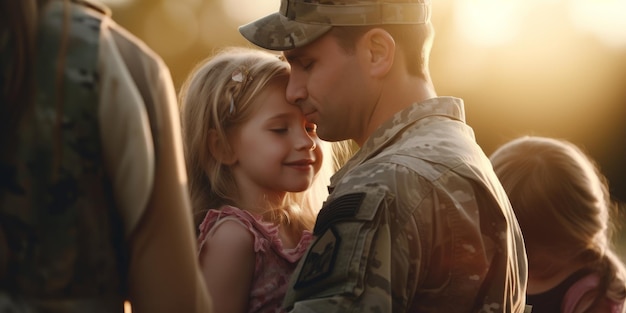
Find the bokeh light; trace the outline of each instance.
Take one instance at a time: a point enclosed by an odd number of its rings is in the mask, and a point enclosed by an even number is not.
[[[513,42],[521,30],[522,20],[533,5],[529,0],[510,0],[506,1],[498,0],[476,0],[472,1],[462,0],[456,0],[454,3],[455,13],[454,15],[456,27],[463,38],[480,45],[496,45]]]
[[[622,0],[572,0],[569,8],[572,19],[576,27],[584,31],[588,31],[599,38],[606,45],[617,48],[626,48],[626,1]]]
[[[246,0],[230,1],[226,0],[222,2],[226,14],[238,24],[244,24],[262,16],[278,11],[281,2],[277,0]]]
[[[195,13],[197,8],[193,3],[182,1],[165,1],[160,4],[151,8],[146,12],[144,36],[145,40],[155,49],[165,56],[170,55],[177,55],[185,52],[196,42],[199,32],[198,19]],[[176,38],[174,43],[162,39],[164,38]]]

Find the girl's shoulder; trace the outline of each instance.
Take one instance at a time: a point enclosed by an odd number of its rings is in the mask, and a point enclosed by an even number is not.
[[[281,257],[290,261],[298,260],[306,250],[312,238],[310,231],[304,231],[297,246],[293,249],[285,249],[280,238],[279,230],[279,226],[273,223],[263,221],[262,216],[231,206],[224,206],[217,210],[209,210],[199,227],[198,248],[201,249],[207,238],[213,235],[223,222],[232,221],[236,222],[253,236],[254,240],[254,252],[266,252],[273,251]]]
[[[261,217],[244,210],[242,210],[236,207],[225,205],[218,209],[212,209],[207,212],[202,222],[199,226],[200,236],[209,234],[216,229],[217,226],[226,221],[237,221],[245,228],[251,229],[257,224],[262,224],[263,222]]]
[[[201,249],[208,238],[214,236],[217,231],[237,232],[243,235],[243,234],[247,233],[253,237],[256,246],[258,239],[261,235],[258,230],[259,228],[268,227],[271,225],[264,225],[260,216],[253,215],[251,213],[232,206],[224,206],[219,209],[212,209],[207,212],[202,222],[199,226],[198,249]]]

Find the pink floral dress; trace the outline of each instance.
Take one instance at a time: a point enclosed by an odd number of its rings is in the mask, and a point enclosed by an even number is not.
[[[292,273],[312,240],[312,234],[308,231],[304,231],[299,243],[294,249],[284,249],[279,234],[277,225],[263,221],[259,216],[232,206],[225,206],[218,210],[209,210],[199,228],[200,232],[198,239],[199,252],[216,225],[226,220],[236,220],[249,230],[254,237],[254,248],[256,255],[255,270],[249,300],[248,312],[265,312],[270,313],[282,312],[281,305]]]

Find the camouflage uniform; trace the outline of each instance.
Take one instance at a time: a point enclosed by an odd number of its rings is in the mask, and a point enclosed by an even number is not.
[[[440,97],[418,103],[398,113],[374,132],[357,153],[331,180],[331,194],[319,214],[314,231],[316,238],[294,274],[283,307],[294,312],[521,312],[526,311],[525,302],[527,268],[525,251],[520,230],[505,193],[494,173],[488,159],[476,143],[472,129],[465,124],[463,103],[461,99]],[[345,26],[430,23],[431,13],[430,0],[282,0],[279,11],[240,27],[240,33],[251,42],[266,49],[283,51],[306,46],[334,27]]]
[[[332,179],[330,196],[319,214],[314,231],[316,239],[294,273],[291,288],[286,295],[284,306],[295,312],[523,312],[526,278],[525,252],[520,231],[504,191],[493,172],[489,161],[475,141],[472,129],[466,125],[462,99],[439,97],[416,104],[398,113],[371,136],[361,149]]]
[[[101,21],[93,10],[73,6],[68,46],[66,78],[64,82],[64,109],[61,138],[62,157],[57,171],[54,162],[56,101],[57,97],[56,86],[56,69],[63,16],[59,4],[54,2],[41,21],[38,45],[43,51],[37,55],[37,96],[33,114],[23,121],[17,144],[17,154],[13,163],[3,165],[12,175],[4,177],[0,210],[0,229],[9,241],[7,277],[2,278],[0,307],[13,312],[87,310],[96,306],[103,312],[121,312],[125,280],[124,263],[125,253],[122,249],[123,233],[111,231],[117,228],[122,230],[121,217],[113,209],[113,197],[104,172],[97,117],[98,101],[97,83],[98,77],[98,41]],[[82,300],[70,300],[72,296]]]
[[[65,7],[62,1],[52,0],[41,12],[38,27],[34,90],[36,96],[32,109],[25,112],[13,142],[15,146],[2,152],[0,191],[0,312],[123,312],[123,301],[129,297],[130,277],[138,277],[129,272],[131,262],[137,255],[129,246],[129,238],[136,235],[139,221],[146,225],[146,216],[155,211],[155,206],[149,206],[156,183],[158,160],[170,158],[173,153],[156,154],[158,147],[166,142],[161,139],[172,131],[180,143],[179,134],[167,119],[177,122],[176,99],[169,71],[160,58],[111,20],[106,7],[80,0],[74,0]],[[195,265],[195,250],[191,214],[183,210],[188,203],[183,202],[171,212],[187,221],[190,264]],[[11,32],[0,27],[0,53],[12,50]],[[13,63],[6,54],[0,54],[0,68],[3,74]],[[62,79],[56,76],[59,59],[63,61]],[[167,148],[176,151],[182,161],[181,145]],[[60,127],[56,127],[57,105],[60,109]],[[64,36],[67,40],[66,51],[60,49]],[[196,287],[190,280],[185,282],[191,289]],[[199,295],[206,297],[206,289],[201,289]],[[174,177],[174,181],[184,181],[184,177]],[[181,194],[187,191],[181,183]],[[148,245],[142,241],[139,249]],[[3,113],[7,104],[2,102]]]

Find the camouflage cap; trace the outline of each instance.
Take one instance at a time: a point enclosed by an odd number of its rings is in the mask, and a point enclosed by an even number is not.
[[[422,24],[430,22],[431,12],[430,0],[282,0],[279,12],[274,13],[247,24],[239,27],[240,33],[252,43],[265,49],[281,51],[288,50],[303,46],[315,40],[335,26],[381,25],[386,24]]]

